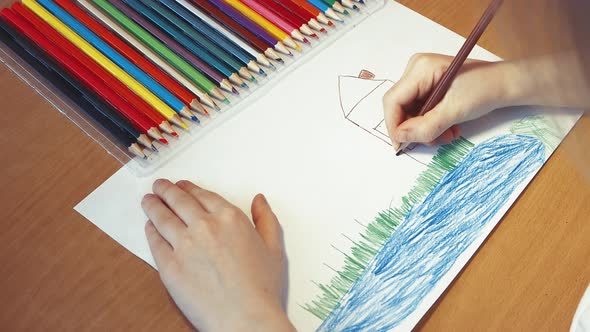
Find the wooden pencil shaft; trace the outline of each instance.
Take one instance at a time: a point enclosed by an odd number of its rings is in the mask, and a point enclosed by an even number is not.
[[[419,112],[419,116],[421,116],[432,109],[441,101],[448,90],[457,74],[481,36],[493,18],[496,12],[504,0],[493,0],[488,7],[475,27],[446,71],[441,78],[439,82],[431,93]]]

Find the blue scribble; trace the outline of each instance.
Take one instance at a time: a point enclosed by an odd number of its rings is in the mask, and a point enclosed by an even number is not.
[[[416,309],[426,295],[430,293],[438,282],[451,268],[462,253],[480,236],[483,229],[506,203],[517,187],[540,168],[544,161],[545,148],[539,140],[530,136],[506,135],[491,139],[475,147],[456,168],[447,174],[421,204],[416,205],[368,267],[366,271],[342,299],[339,305],[320,326],[318,331],[387,331],[396,327]]]

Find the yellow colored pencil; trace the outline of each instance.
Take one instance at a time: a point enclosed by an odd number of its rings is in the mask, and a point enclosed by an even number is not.
[[[22,0],[22,3],[50,25],[71,42],[114,76],[127,86],[139,96],[152,106],[168,119],[173,119],[177,113],[165,103],[140,83],[119,67],[85,40],[78,35],[44,8],[34,0]],[[189,129],[182,121],[179,125],[186,129]]]
[[[301,47],[295,42],[292,39],[288,34],[279,28],[262,16],[238,0],[223,0],[228,4],[248,18],[260,26],[267,31],[276,38],[284,43],[284,44],[294,48],[300,51]]]

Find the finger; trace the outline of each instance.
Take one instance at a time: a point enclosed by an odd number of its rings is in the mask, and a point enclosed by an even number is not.
[[[451,119],[442,112],[436,108],[422,116],[411,118],[401,124],[395,134],[395,141],[402,142],[427,143],[435,140],[445,131],[450,128],[453,123]]]
[[[192,196],[168,180],[161,179],[154,182],[153,189],[154,193],[159,196],[183,222],[188,225],[196,221],[205,214],[204,210]]]
[[[144,211],[149,220],[151,220],[158,231],[166,240],[169,243],[174,246],[181,233],[186,230],[186,226],[161,200],[157,195],[149,194],[144,196],[141,204]]]
[[[174,259],[172,247],[170,245],[158,231],[152,222],[148,221],[145,226],[145,231],[150,250],[157,266],[160,271],[168,264]]]
[[[436,143],[440,145],[443,144],[447,144],[451,142],[455,139],[455,136],[452,127],[443,132],[436,140]]]
[[[183,180],[178,182],[177,181],[177,186],[189,194],[196,200],[197,200],[204,210],[209,213],[213,213],[225,208],[233,205],[219,195],[210,191],[204,189],[196,185],[189,181]]]
[[[284,253],[284,246],[281,227],[276,216],[272,210],[263,194],[259,194],[253,199],[251,210],[254,224],[258,233],[269,249],[275,253],[280,254]]]

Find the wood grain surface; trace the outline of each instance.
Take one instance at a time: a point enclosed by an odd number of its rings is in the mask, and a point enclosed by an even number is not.
[[[165,292],[155,271],[121,247],[74,211],[72,207],[114,173],[120,165],[7,69],[0,65],[0,143],[2,159],[0,166],[0,300],[0,331],[188,331],[193,330]],[[590,281],[590,174],[589,161],[584,162],[583,142],[590,143],[590,122],[586,116],[578,125],[541,171],[460,275],[418,326],[420,331],[472,331],[477,330],[566,331],[582,293]],[[468,34],[488,3],[484,0],[404,0],[400,2],[463,36]],[[510,45],[504,44],[493,26],[479,44],[501,56],[509,56]],[[12,1],[0,0],[0,7],[6,6]]]

